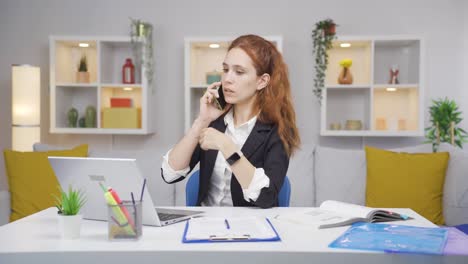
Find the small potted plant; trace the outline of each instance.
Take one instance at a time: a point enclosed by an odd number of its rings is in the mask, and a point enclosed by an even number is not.
[[[87,63],[87,59],[85,55],[83,55],[80,59],[78,66],[78,71],[76,77],[78,83],[89,83],[90,81],[90,76],[88,70]]]
[[[442,141],[458,147],[463,148],[463,143],[467,142],[468,135],[466,131],[459,127],[458,124],[463,120],[461,114],[455,101],[446,98],[444,99],[432,100],[433,104],[429,109],[431,126],[426,128],[426,135],[427,141],[424,143],[432,143],[433,152],[437,152],[439,146]]]
[[[58,210],[59,218],[59,222],[62,238],[67,239],[74,239],[79,238],[80,234],[80,230],[82,217],[79,213],[80,209],[85,205],[86,200],[83,193],[79,190],[73,190],[71,186],[69,186],[68,192],[65,192],[59,188],[60,192],[60,197],[55,196],[56,203],[55,203]]]
[[[315,56],[315,71],[316,75],[314,79],[314,89],[313,91],[321,104],[322,98],[322,91],[325,87],[325,74],[327,69],[328,63],[328,51],[332,46],[332,42],[335,38],[336,30],[336,26],[335,22],[331,19],[326,19],[316,23],[315,28],[312,33],[313,43],[313,52]]]
[[[146,78],[149,87],[153,88],[152,84],[153,80],[154,70],[153,45],[153,26],[151,23],[145,22],[139,19],[130,18],[130,33],[132,49],[133,54],[135,61],[135,65],[137,72],[142,66],[144,70],[143,74]]]

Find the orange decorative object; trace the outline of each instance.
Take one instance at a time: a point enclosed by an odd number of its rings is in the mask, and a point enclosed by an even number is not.
[[[398,130],[407,130],[407,124],[406,119],[399,119],[398,122]]]
[[[353,77],[351,73],[349,68],[347,67],[343,67],[342,70],[339,75],[338,79],[338,83],[341,84],[352,84],[353,82]]]
[[[387,123],[385,118],[376,118],[376,130],[387,130]]]
[[[112,108],[119,107],[132,107],[132,99],[130,98],[110,98],[110,104]]]

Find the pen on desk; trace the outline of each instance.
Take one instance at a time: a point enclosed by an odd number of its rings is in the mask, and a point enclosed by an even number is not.
[[[99,182],[100,187],[101,187],[104,192],[104,193],[108,191],[107,190],[103,185],[102,182]]]
[[[130,192],[130,194],[132,197],[133,208],[133,212],[135,216],[135,221],[136,219],[136,214],[137,214],[135,202],[135,198],[133,196],[133,192]]]
[[[133,210],[134,219],[135,223],[136,223],[137,219],[137,210],[134,197],[133,192],[131,192],[131,197],[133,205],[134,212]],[[135,224],[135,229],[136,227],[136,226]],[[136,233],[136,230],[135,231]]]
[[[135,202],[133,192],[131,192],[131,196],[133,205],[135,208]]]
[[[141,192],[140,202],[142,202],[144,192],[145,188],[144,190],[146,183],[146,179],[145,177],[143,184]]]
[[[230,227],[229,223],[227,219],[225,219],[225,224],[227,229],[230,229]]]

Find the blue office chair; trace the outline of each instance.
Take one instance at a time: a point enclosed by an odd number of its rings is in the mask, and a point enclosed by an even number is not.
[[[189,178],[186,187],[186,206],[196,206],[197,201],[198,197],[199,183],[199,171],[195,171]],[[279,194],[279,207],[289,207],[290,202],[291,188],[290,182],[287,176],[286,176],[282,187]]]

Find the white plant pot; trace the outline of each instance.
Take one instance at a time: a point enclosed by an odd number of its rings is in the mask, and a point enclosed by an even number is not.
[[[82,217],[82,215],[74,215],[70,216],[66,215],[59,215],[59,226],[61,234],[62,239],[78,239],[80,236],[80,232]]]

